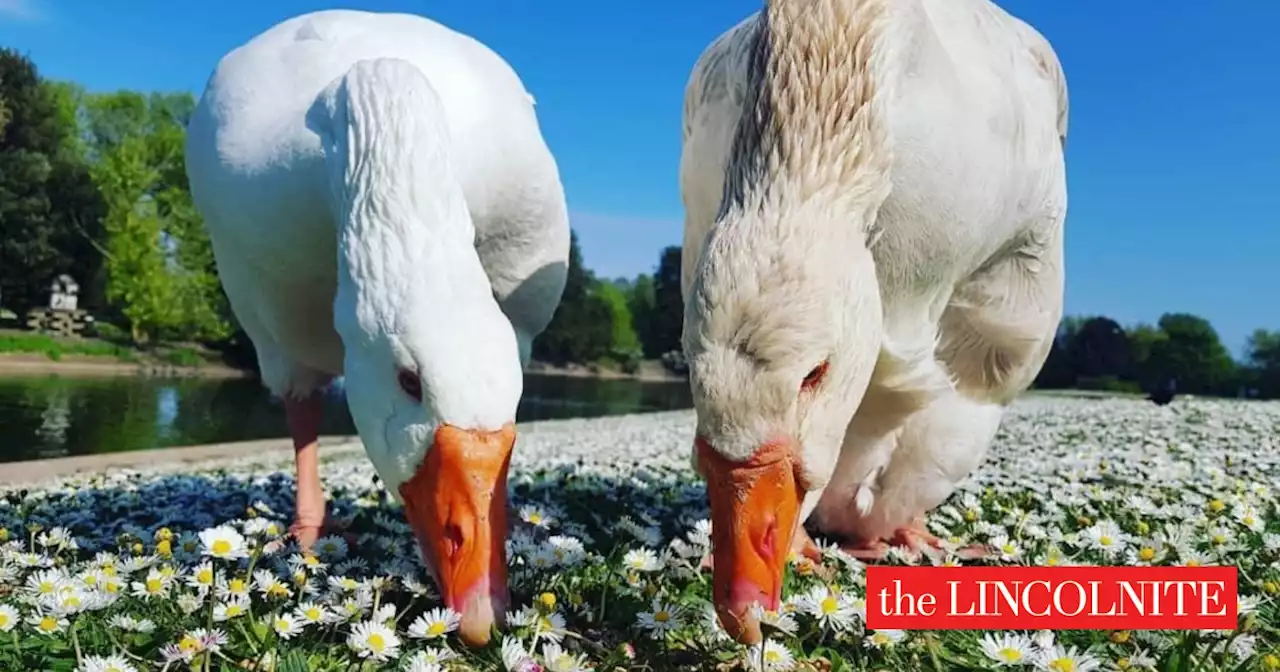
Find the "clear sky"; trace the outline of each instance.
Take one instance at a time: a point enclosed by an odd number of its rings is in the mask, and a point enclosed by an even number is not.
[[[1155,320],[1164,311],[1190,311],[1211,319],[1232,351],[1239,351],[1247,334],[1257,326],[1280,328],[1280,218],[1280,39],[1280,4],[1271,0],[1224,0],[1212,3],[1184,0],[999,0],[1006,9],[1037,27],[1053,44],[1066,70],[1070,94],[1067,312],[1110,315],[1124,324]],[[682,212],[678,188],[681,101],[690,68],[708,42],[761,5],[760,0],[646,0],[636,3],[589,0],[349,0],[342,5],[315,0],[204,1],[160,0],[0,0],[0,44],[27,52],[46,76],[77,80],[92,89],[201,90],[213,65],[225,52],[282,19],[311,10],[338,7],[423,13],[486,43],[512,64],[537,100],[541,125],[559,163],[587,265],[603,276],[632,275],[655,266],[661,246],[680,243]]]

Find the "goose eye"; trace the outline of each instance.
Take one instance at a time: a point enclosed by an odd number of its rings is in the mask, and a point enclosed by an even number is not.
[[[808,373],[803,380],[801,387],[802,391],[811,391],[821,384],[828,370],[829,362],[825,361]]]
[[[422,402],[422,392],[420,379],[416,372],[405,369],[400,369],[397,375],[397,381],[402,391],[416,402]]]

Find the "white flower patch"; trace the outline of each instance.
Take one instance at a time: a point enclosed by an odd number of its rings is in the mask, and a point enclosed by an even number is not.
[[[408,526],[358,446],[323,448],[322,475],[334,527],[304,554],[286,536],[293,505],[292,465],[266,458],[69,478],[22,490],[0,488],[0,669],[151,670],[170,669],[274,669],[295,653],[325,669],[572,671],[628,669],[699,669],[710,655],[717,670],[946,669],[951,662],[973,669],[1165,670],[1173,655],[1204,670],[1280,670],[1280,516],[1275,485],[1280,479],[1280,404],[1182,399],[1165,408],[1139,400],[1026,397],[1011,407],[984,464],[925,520],[929,530],[956,548],[976,541],[994,549],[986,565],[1234,566],[1240,568],[1239,630],[1194,632],[972,633],[871,630],[866,627],[865,564],[841,549],[839,540],[816,535],[821,561],[793,558],[779,611],[755,610],[766,639],[751,648],[732,642],[717,620],[704,559],[713,550],[706,494],[688,459],[695,421],[691,411],[522,424],[510,474],[512,531],[506,543],[511,595],[503,630],[490,648],[473,652],[458,640],[459,615],[442,604]],[[895,551],[883,563],[921,562]],[[932,564],[973,563],[947,554]]]

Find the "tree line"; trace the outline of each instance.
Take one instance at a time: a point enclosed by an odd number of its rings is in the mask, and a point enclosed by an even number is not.
[[[43,79],[30,59],[12,49],[0,49],[0,305],[20,315],[47,302],[50,282],[61,273],[71,274],[81,286],[80,303],[119,339],[140,347],[162,342],[195,342],[222,350],[230,362],[252,365],[252,346],[237,325],[217,279],[211,246],[189,195],[183,156],[185,129],[196,103],[191,93],[89,92],[73,83]],[[1280,398],[1280,331],[1259,330],[1250,337],[1245,361],[1234,360],[1207,319],[1173,312],[1156,323],[1125,328],[1106,317],[1065,317],[1036,387],[1150,391],[1174,382],[1179,393]],[[680,340],[684,312],[680,291],[681,247],[673,246],[660,251],[654,271],[626,279],[598,278],[585,266],[575,233],[563,299],[549,327],[534,343],[534,359],[553,364],[594,364],[634,371],[643,360],[660,360],[673,371],[683,371]]]

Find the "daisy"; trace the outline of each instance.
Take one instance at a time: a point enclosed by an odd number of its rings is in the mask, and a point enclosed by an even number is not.
[[[292,639],[296,635],[303,631],[304,626],[303,622],[293,615],[289,614],[279,614],[273,621],[272,626],[277,635],[286,640]]]
[[[447,607],[433,609],[420,615],[409,627],[408,634],[412,637],[420,639],[434,639],[442,637],[456,630],[460,623],[460,614]]]
[[[227,601],[216,604],[213,610],[213,618],[217,623],[248,614],[251,605],[250,599],[246,596],[234,596],[227,599]]]
[[[382,624],[370,621],[354,624],[346,641],[348,645],[359,657],[371,659],[378,662],[384,662],[395,657],[400,647],[400,640],[393,630]]]
[[[1125,549],[1125,564],[1133,566],[1146,566],[1158,564],[1164,558],[1164,550],[1163,545],[1153,539],[1144,539],[1135,543],[1133,547]]]
[[[999,666],[1009,666],[1030,664],[1036,648],[1031,640],[1024,635],[1007,633],[997,636],[992,633],[986,633],[980,641],[980,645],[984,654]]]
[[[238,598],[246,598],[250,597],[250,583],[244,579],[237,577],[227,578],[218,575],[215,585],[215,593],[218,598],[226,600],[233,597]]]
[[[876,648],[885,648],[890,647],[904,639],[906,635],[906,631],[894,629],[884,629],[882,630],[872,630],[870,634],[865,637],[865,642],[869,645]]]
[[[677,606],[664,603],[655,598],[649,611],[640,612],[637,616],[637,624],[641,629],[646,631],[655,639],[662,639],[666,634],[679,628],[682,624],[682,613]]]
[[[504,636],[501,645],[501,655],[504,668],[509,672],[529,672],[540,671],[541,669],[532,658],[518,639],[510,636]]]
[[[107,657],[86,656],[81,666],[77,668],[77,672],[137,672],[137,668],[132,665],[127,659],[122,656],[115,655]]]
[[[836,592],[825,586],[816,586],[796,599],[796,608],[815,619],[821,628],[840,631],[851,627],[857,617],[851,597],[847,594]]]
[[[524,522],[532,526],[539,528],[547,529],[554,525],[555,519],[544,509],[531,504],[522,506],[519,510],[518,515]]]
[[[317,625],[331,622],[333,615],[331,611],[326,606],[312,602],[301,602],[296,608],[293,615],[300,621],[307,624],[313,624]]]
[[[662,563],[656,554],[651,550],[647,548],[629,550],[624,556],[622,563],[623,567],[633,571],[646,572],[654,572],[662,569]]]
[[[574,655],[563,649],[557,642],[546,642],[542,648],[542,657],[545,663],[545,669],[549,672],[584,672],[592,669],[585,655]]]
[[[1012,562],[1020,559],[1022,555],[1022,551],[1016,542],[1003,535],[998,535],[991,538],[989,544],[993,548],[1000,554],[1000,560],[1007,562]]]
[[[11,631],[18,623],[20,619],[20,613],[13,607],[6,604],[0,604],[0,632],[6,633]]]
[[[223,560],[235,560],[247,557],[246,540],[240,533],[230,526],[223,525],[199,532],[199,537],[204,555]]]
[[[64,631],[70,624],[69,620],[65,618],[47,614],[35,613],[28,617],[28,622],[37,633],[47,636],[52,636],[57,635]]]
[[[1082,531],[1079,540],[1084,547],[1100,551],[1105,555],[1111,556],[1123,551],[1129,540],[1128,535],[1121,530],[1112,520],[1101,520]]]
[[[168,597],[170,585],[170,580],[157,570],[152,568],[148,573],[145,579],[140,582],[136,581],[131,584],[132,593],[136,596],[146,599],[163,599]]]
[[[782,644],[774,640],[767,640],[749,648],[746,654],[746,660],[751,669],[766,672],[780,672],[793,669],[795,664],[793,654]]]
[[[1100,662],[1086,653],[1078,651],[1076,647],[1065,648],[1057,644],[1042,649],[1033,661],[1036,668],[1045,672],[1090,672],[1100,667]]]
[[[216,580],[216,576],[211,562],[205,561],[191,569],[189,574],[186,580],[186,584],[202,595],[213,589]]]

